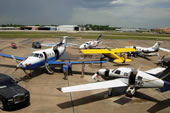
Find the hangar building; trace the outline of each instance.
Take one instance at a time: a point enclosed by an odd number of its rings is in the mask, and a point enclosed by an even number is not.
[[[19,28],[22,30],[38,30],[38,26],[23,26]]]
[[[57,27],[57,31],[80,31],[80,27],[77,25],[61,25]]]
[[[54,26],[41,26],[37,28],[39,29],[37,30],[46,30],[55,31],[57,28]]]

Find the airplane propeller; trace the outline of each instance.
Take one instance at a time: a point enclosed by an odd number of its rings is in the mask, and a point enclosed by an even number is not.
[[[12,57],[15,61],[18,65],[19,63],[13,55],[12,56]]]
[[[156,64],[157,66],[161,65],[159,66],[164,66],[162,64],[163,58],[164,60],[165,56],[160,57],[162,58],[159,57],[159,59],[157,63]]]

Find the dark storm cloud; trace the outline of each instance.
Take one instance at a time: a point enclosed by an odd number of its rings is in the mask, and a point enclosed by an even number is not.
[[[168,0],[143,0],[139,2],[139,0],[0,0],[0,24],[42,24],[85,24],[89,23],[94,24],[105,24],[112,26],[116,26],[145,27],[145,26],[150,27],[154,26],[159,27],[166,26],[164,27],[170,26],[170,21],[169,23],[170,15],[170,5],[169,7],[170,1]]]
[[[0,20],[0,24],[7,23],[12,23],[33,24],[62,24],[66,23],[71,16],[72,12],[72,7],[73,3],[68,0],[28,0],[3,0],[1,1],[0,2],[0,16],[1,16]]]

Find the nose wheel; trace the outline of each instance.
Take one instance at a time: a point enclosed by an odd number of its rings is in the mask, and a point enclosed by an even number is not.
[[[131,97],[134,95],[135,91],[135,86],[134,85],[130,85],[126,91],[126,96]]]

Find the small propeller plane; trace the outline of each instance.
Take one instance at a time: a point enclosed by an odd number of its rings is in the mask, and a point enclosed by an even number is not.
[[[81,44],[79,48],[82,49],[89,49],[96,48],[99,44],[103,43],[101,41],[102,34],[100,34],[97,39],[98,40],[89,41],[82,44]]]
[[[128,59],[124,53],[122,56],[121,57],[115,53],[123,53],[129,52],[133,52],[137,51],[133,48],[117,48],[115,49],[84,49],[80,50],[82,53],[87,54],[103,54],[105,59],[105,57],[108,57],[109,58],[111,62],[121,63],[130,62],[131,60],[132,59]]]
[[[142,56],[140,57],[149,56],[153,56],[158,54],[156,52],[160,51],[159,50],[160,44],[163,42],[159,41],[158,41],[151,47],[146,48],[146,47],[133,46],[127,47],[129,48],[133,48],[137,51],[133,52],[130,53],[134,56]]]
[[[17,64],[16,67],[16,71],[17,69],[21,69],[27,74],[25,75],[29,75],[29,73],[26,73],[26,70],[33,70],[42,66],[46,66],[45,67],[48,72],[48,73],[52,74],[53,72],[53,71],[50,67],[50,65],[58,65],[56,64],[60,65],[68,63],[75,64],[80,64],[84,63],[84,64],[101,63],[105,63],[108,61],[81,61],[65,62],[56,62],[56,60],[58,60],[64,53],[66,49],[67,39],[69,37],[65,36],[62,42],[61,42],[55,46],[51,48],[41,50],[37,51],[34,51],[31,56],[29,56],[26,58],[10,55],[8,55],[0,53],[0,56],[10,58],[15,60]],[[18,62],[18,60],[20,61],[22,62]]]
[[[170,90],[170,82],[168,82],[158,78],[163,76],[163,74],[157,74],[161,72],[163,72],[162,73],[168,70],[168,74],[169,72],[169,68],[160,68],[160,67],[149,70],[144,72],[133,68],[121,67],[120,68],[114,69],[101,69],[93,75],[93,79],[100,75],[101,76],[103,76],[108,79],[109,78],[111,77],[111,80],[104,81],[95,83],[91,83],[80,85],[66,87],[60,88],[56,88],[60,91],[64,93],[69,92],[74,92],[92,90],[101,89],[105,88],[109,88],[109,94],[107,95],[111,96],[114,92],[113,88],[121,88],[126,90],[124,92],[127,96],[132,97],[138,88],[161,88],[159,89],[162,93],[163,92]],[[113,76],[114,78],[114,79],[112,78]]]

